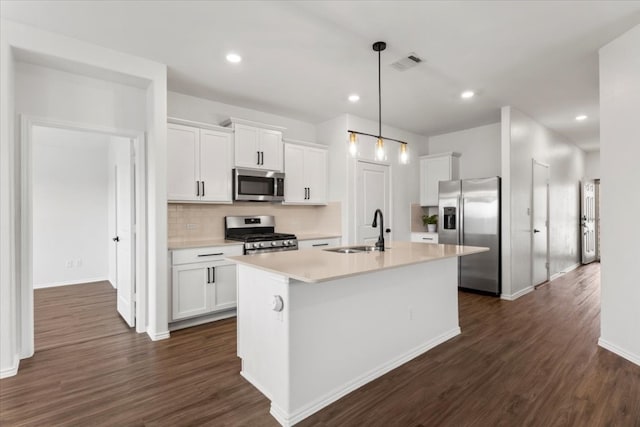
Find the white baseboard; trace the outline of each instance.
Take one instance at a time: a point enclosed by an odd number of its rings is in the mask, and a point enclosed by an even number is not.
[[[287,427],[294,425],[351,392],[413,359],[418,356],[460,334],[461,330],[457,327],[449,331],[428,341],[398,357],[362,375],[295,411],[289,414],[272,402],[270,412],[271,414],[282,426]],[[247,380],[251,381],[246,375]],[[258,385],[254,384],[259,389]]]
[[[598,341],[598,345],[603,348],[625,359],[630,361],[635,364],[640,366],[640,356],[629,352],[607,341],[600,337]]]
[[[179,321],[176,321],[169,324],[169,330],[173,331],[203,324],[211,322],[228,318],[235,317],[237,313],[236,309],[232,309],[226,311],[205,316],[196,317]]]
[[[154,332],[148,329],[147,328],[147,333],[151,340],[153,341],[157,341],[167,339],[170,337],[170,333],[167,329],[167,331],[159,332]]]
[[[85,284],[95,282],[106,281],[110,280],[106,277],[97,277],[95,278],[88,278],[80,279],[65,281],[54,282],[41,284],[34,284],[33,288],[36,289],[49,288],[53,287],[74,285]]]
[[[577,263],[555,274],[550,277],[550,281],[552,281],[576,269],[582,265],[579,263]]]
[[[529,286],[513,294],[501,294],[500,298],[504,300],[511,301],[513,301],[531,292],[535,289],[533,286]]]
[[[14,357],[14,360],[13,365],[7,368],[0,370],[0,379],[14,376],[17,374],[19,366],[20,360],[18,357]]]

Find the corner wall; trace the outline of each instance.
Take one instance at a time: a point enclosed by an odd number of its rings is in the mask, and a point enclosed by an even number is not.
[[[640,280],[638,274],[638,262],[640,258],[640,228],[637,224],[640,210],[640,193],[637,186],[640,181],[640,170],[638,166],[640,152],[640,26],[636,26],[600,50],[600,113],[602,194],[601,205],[602,243],[601,276],[601,335],[598,344],[635,363],[640,365]]]
[[[503,298],[514,299],[532,290],[531,265],[531,218],[530,214],[532,206],[532,158],[550,166],[549,196],[549,277],[576,266],[580,260],[580,240],[579,225],[580,203],[580,181],[584,176],[585,153],[567,139],[548,129],[515,108],[503,107],[503,128],[509,135],[503,134],[503,177],[508,176],[506,188],[503,181],[503,193],[509,191],[508,197],[503,197],[503,205],[508,204],[508,211],[503,210],[503,219],[507,215],[508,230],[503,229],[503,238],[510,239],[509,245],[503,245],[503,252],[508,251],[510,271],[503,275]],[[506,257],[502,263],[508,263]]]

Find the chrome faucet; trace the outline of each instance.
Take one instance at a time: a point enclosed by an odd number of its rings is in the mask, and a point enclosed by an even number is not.
[[[375,245],[376,249],[380,251],[385,251],[384,232],[384,220],[382,211],[380,209],[376,209],[374,213],[374,218],[372,223],[372,227],[377,227],[377,218],[379,214],[380,220],[380,232],[378,240]]]

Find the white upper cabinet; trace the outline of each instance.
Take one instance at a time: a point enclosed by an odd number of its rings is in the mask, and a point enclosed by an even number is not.
[[[459,153],[448,152],[420,157],[420,206],[438,206],[438,185],[439,181],[454,180],[459,179]]]
[[[233,149],[232,144],[232,135],[225,127],[219,130],[205,129],[173,123],[169,123],[167,131],[167,196],[169,201],[196,201],[226,203],[232,203],[232,183],[231,178]]]
[[[307,204],[316,205],[327,204],[327,189],[328,185],[327,164],[327,149],[313,146],[308,146],[291,143],[285,143],[285,203]]]
[[[267,129],[242,124],[234,123],[235,141],[235,167],[272,170],[281,172],[283,169],[283,150],[282,131]]]

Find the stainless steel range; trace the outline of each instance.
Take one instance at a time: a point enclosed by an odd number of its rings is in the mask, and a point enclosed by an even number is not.
[[[231,240],[244,241],[244,254],[252,254],[281,251],[298,250],[298,242],[296,236],[292,234],[280,233],[275,233],[275,220],[273,216],[227,216],[225,219],[225,238]]]

